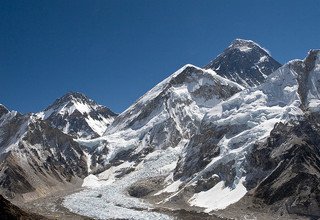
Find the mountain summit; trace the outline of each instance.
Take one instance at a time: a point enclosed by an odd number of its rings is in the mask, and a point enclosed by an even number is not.
[[[250,87],[259,85],[264,82],[266,77],[277,69],[282,65],[272,58],[269,52],[256,43],[250,40],[237,39],[232,42],[230,46],[223,51],[220,55],[203,68],[208,69],[212,69],[220,75],[231,80],[236,82],[241,85],[246,87]]]
[[[65,133],[73,136],[77,138],[86,138],[88,139],[96,137],[101,136],[107,127],[113,121],[117,114],[113,112],[109,109],[103,106],[98,104],[83,94],[78,92],[69,92],[57,100],[43,111],[37,114],[41,118],[50,122],[52,126],[59,129]]]

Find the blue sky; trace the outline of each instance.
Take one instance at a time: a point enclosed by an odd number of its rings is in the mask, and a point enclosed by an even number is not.
[[[0,0],[0,102],[10,108],[24,113],[39,111],[68,91],[81,91],[99,103],[107,106],[117,112],[121,112],[156,84],[186,63],[202,66],[206,64],[226,48],[234,38],[252,39],[268,49],[276,60],[283,63],[295,58],[304,58],[310,48],[320,48],[320,1],[314,0],[295,1],[283,0],[251,0],[203,0],[199,1],[151,0],[106,0],[102,1],[60,0],[51,1],[41,0]]]

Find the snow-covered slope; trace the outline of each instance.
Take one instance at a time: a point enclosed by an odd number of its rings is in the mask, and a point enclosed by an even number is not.
[[[177,146],[179,142],[185,139],[189,139],[197,130],[204,115],[209,109],[238,92],[243,88],[239,85],[218,75],[213,70],[206,70],[190,65],[186,65],[174,73],[169,77],[157,85],[143,96],[134,104],[116,118],[114,122],[108,127],[104,137],[108,146],[98,147],[93,156],[93,161],[100,161],[104,160],[106,164],[113,159],[118,160],[123,157],[127,159],[131,157],[138,157],[156,149],[163,149]],[[108,152],[104,155],[100,152]]]
[[[231,80],[236,82],[241,85],[245,87],[257,86],[265,81],[266,77],[280,67],[282,65],[280,63],[273,59],[268,51],[260,46],[256,43],[250,40],[237,39],[232,42],[230,46],[226,49],[216,58],[203,68],[208,69],[212,69],[220,75]]]
[[[55,127],[59,129],[65,133],[77,138],[84,138],[89,139],[101,136],[112,122],[117,115],[107,108],[101,105],[99,105],[95,102],[87,97],[83,94],[75,92],[71,92],[58,99],[51,105],[41,112],[37,113],[38,117],[45,120],[49,121],[53,127]]]

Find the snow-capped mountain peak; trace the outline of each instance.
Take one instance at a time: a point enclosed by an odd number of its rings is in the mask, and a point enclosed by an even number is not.
[[[212,69],[220,75],[246,87],[250,87],[259,85],[265,81],[266,77],[277,69],[282,65],[272,58],[269,52],[258,44],[250,40],[239,39],[235,39],[230,46],[225,49],[220,55],[203,68],[208,69]]]
[[[69,92],[63,96],[55,101],[53,104],[48,107],[43,111],[44,115],[44,119],[50,118],[49,117],[53,114],[59,114],[63,115],[66,113],[71,114],[76,110],[82,113],[89,113],[90,111],[98,106],[95,102],[83,94],[78,92]]]
[[[41,112],[36,115],[42,119],[50,121],[51,125],[61,130],[66,133],[78,138],[92,138],[96,137],[101,136],[106,129],[111,123],[117,115],[109,109],[103,106],[98,104],[83,94],[78,92],[69,92],[57,100],[51,105]]]
[[[131,158],[142,158],[154,150],[165,149],[169,147],[175,147],[182,143],[196,133],[203,117],[211,108],[222,101],[227,99],[243,89],[243,87],[233,82],[218,75],[212,70],[207,70],[188,64],[179,69],[161,82],[135,102],[134,104],[116,118],[114,122],[108,127],[104,135],[107,145],[96,148],[92,158],[93,163],[103,164],[112,161],[117,160],[123,156],[119,155],[126,155],[126,159]]]
[[[118,124],[122,126],[131,126],[132,124],[131,120],[145,110],[146,106],[150,105],[154,111],[155,104],[162,104],[161,101],[168,99],[178,99],[183,99],[190,95],[192,96],[186,99],[191,99],[196,102],[196,104],[202,108],[209,108],[213,106],[212,101],[215,97],[222,100],[243,89],[242,86],[232,81],[222,77],[212,70],[206,70],[190,64],[186,64],[161,82],[137,100],[138,101],[125,111],[119,115],[111,127],[106,131],[109,132],[119,130]],[[204,89],[209,89],[205,95]],[[225,87],[229,89],[221,91]],[[153,103],[155,99],[157,103]],[[127,123],[124,123],[124,118]]]

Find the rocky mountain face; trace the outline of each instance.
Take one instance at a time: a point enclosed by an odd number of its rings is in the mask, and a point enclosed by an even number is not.
[[[249,166],[253,168],[251,176],[247,181],[253,186],[253,196],[262,199],[266,204],[270,205],[281,202],[286,208],[289,213],[294,213],[302,215],[316,216],[320,217],[320,149],[318,144],[320,136],[319,117],[319,113],[312,113],[306,115],[302,120],[276,124],[267,140],[254,146],[252,153],[250,155]],[[266,173],[262,180],[260,173]]]
[[[48,122],[39,119],[33,115],[24,115],[14,112],[9,112],[1,117],[0,126],[0,146],[1,151],[0,176],[0,184],[2,193],[11,198],[28,200],[52,193],[52,192],[73,184],[86,176],[88,172],[87,167],[87,158],[84,152],[84,148],[74,141],[72,137],[63,133],[59,130],[50,126]]]
[[[96,103],[80,93],[69,93],[57,100],[44,111],[39,113],[23,115],[15,111],[10,111],[2,105],[0,105],[0,179],[1,193],[5,194],[9,198],[23,201],[35,199],[69,187],[74,187],[75,184],[81,184],[83,178],[87,176],[90,169],[90,159],[87,147],[83,146],[77,138],[92,138],[101,134],[113,120],[116,115],[110,110]]]
[[[54,127],[59,129],[63,132],[72,136],[76,138],[80,138],[89,139],[101,136],[112,122],[117,115],[109,109],[103,106],[98,104],[83,94],[75,92],[71,92],[58,99],[52,104],[43,111],[37,114],[40,118],[48,121]]]
[[[4,115],[8,113],[9,111],[6,107],[0,104],[0,118]]]
[[[245,87],[250,87],[259,85],[264,82],[268,75],[269,75],[276,70],[282,65],[272,58],[268,51],[263,48],[253,41],[240,39],[237,39],[232,42],[230,46],[226,49],[216,58],[203,68],[208,69],[212,69],[220,75],[237,83]]]

